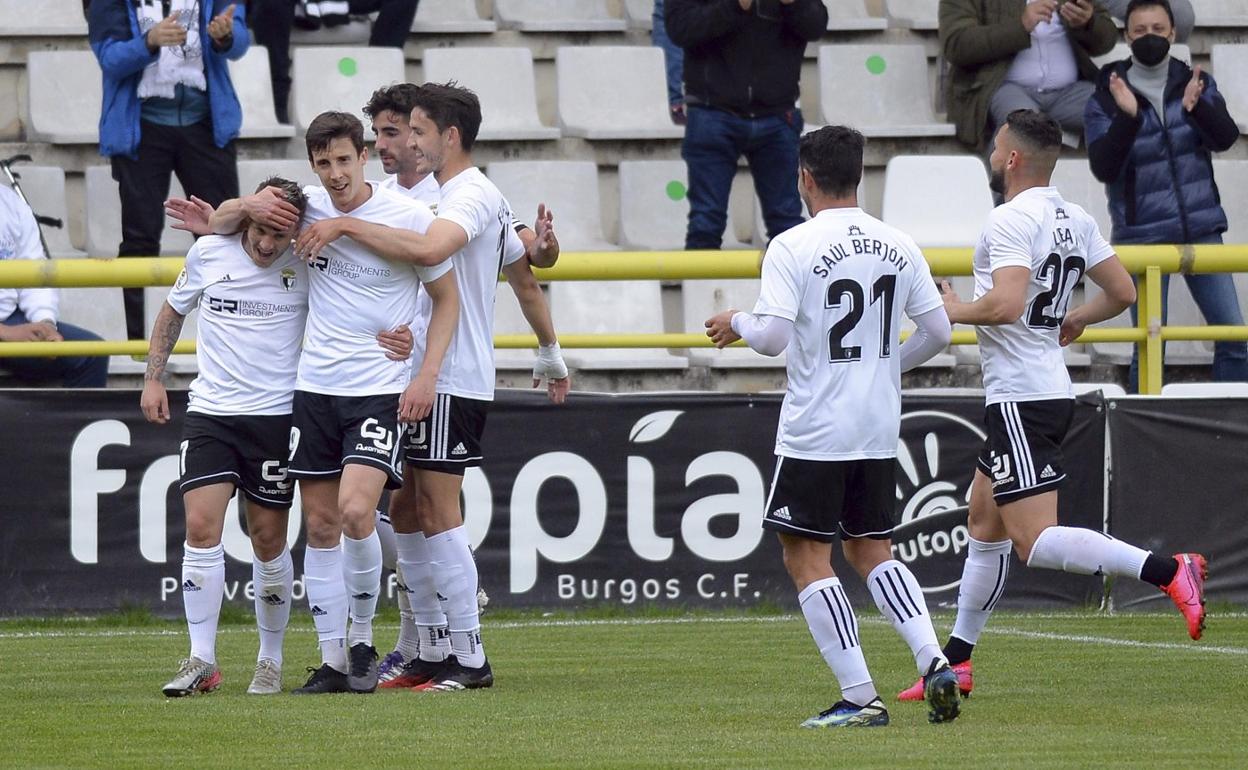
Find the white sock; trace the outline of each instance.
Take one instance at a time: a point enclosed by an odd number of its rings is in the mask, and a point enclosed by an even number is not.
[[[396,534],[392,525],[388,514],[378,509],[375,513],[375,530],[380,541],[382,556],[382,564],[386,569],[395,570],[397,565],[397,547],[395,538]]]
[[[324,549],[308,546],[305,551],[304,577],[307,596],[320,644],[323,664],[328,664],[343,673],[347,672],[347,655],[345,644],[347,629],[347,594],[343,574],[343,560],[341,546]]]
[[[293,583],[293,565],[289,550],[285,548],[278,557],[268,562],[263,562],[253,558],[253,588],[255,595],[254,603],[260,640],[258,659],[270,659],[280,666],[283,661],[283,639],[290,618]]]
[[[1077,574],[1124,576],[1138,578],[1148,552],[1091,529],[1057,526],[1053,526],[1044,530],[1035,542],[1028,560],[1028,566],[1055,569]]]
[[[381,585],[382,559],[380,540],[375,530],[365,538],[358,540],[343,535],[343,558],[344,578],[349,598],[351,624],[347,639],[348,647],[360,643],[372,645],[373,641],[372,625]]]
[[[817,581],[809,585],[799,593],[798,600],[814,640],[822,656],[832,670],[840,685],[844,699],[857,705],[865,705],[878,696],[870,676],[859,641],[857,620],[837,577]]]
[[[898,560],[889,560],[878,565],[867,577],[867,583],[877,607],[907,644],[913,653],[920,675],[926,675],[933,661],[947,662],[940,649],[920,585],[910,570]]]
[[[446,615],[441,605],[430,559],[428,543],[423,533],[396,533],[396,541],[400,570],[408,589],[408,597],[413,614],[419,641],[419,655],[423,660],[435,662],[444,660],[450,653],[450,641]]]
[[[486,664],[486,656],[480,637],[479,610],[477,602],[478,572],[463,525],[427,538],[431,564],[438,591],[447,601],[447,616],[451,650],[461,665],[471,668],[478,668]]]
[[[992,612],[1003,593],[1008,576],[1012,544],[1010,540],[990,542],[970,538],[968,550],[961,579],[957,604],[958,608],[952,635],[972,645],[976,644]]]
[[[215,641],[224,591],[224,575],[225,571],[224,550],[221,544],[208,548],[196,548],[184,543],[184,554],[182,570],[182,586],[185,612],[191,644],[190,655],[209,663],[215,663]]]
[[[398,596],[397,600],[400,617],[400,622],[398,638],[394,649],[402,654],[407,661],[418,657],[420,634],[415,622],[415,618],[410,599],[410,591],[403,576],[401,568],[395,570],[398,586]]]

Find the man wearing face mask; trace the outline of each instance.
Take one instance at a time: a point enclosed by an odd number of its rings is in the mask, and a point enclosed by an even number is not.
[[[1133,52],[1131,58],[1106,65],[1099,74],[1096,90],[1085,109],[1089,161],[1094,175],[1106,185],[1115,244],[1179,244],[1220,243],[1228,225],[1213,175],[1211,153],[1228,150],[1240,134],[1211,76],[1168,55],[1175,36],[1173,16],[1167,0],[1130,0],[1125,34]],[[1244,324],[1232,278],[1227,274],[1185,275],[1190,292],[1210,325],[1239,325]],[[1212,376],[1217,381],[1248,381],[1248,345],[1242,342],[1216,342]],[[1138,385],[1138,358],[1133,358],[1129,386]],[[1169,278],[1163,277],[1163,324],[1166,316],[1164,302]]]

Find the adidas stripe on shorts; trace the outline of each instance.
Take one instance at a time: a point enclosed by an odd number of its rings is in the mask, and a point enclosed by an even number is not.
[[[1062,399],[994,403],[987,406],[985,419],[987,438],[978,460],[979,468],[990,478],[994,500],[998,503],[1006,503],[1056,489],[1065,478],[1061,445],[1072,422],[1074,399]]]
[[[854,538],[889,539],[894,528],[896,458],[837,461],[817,461],[778,456],[771,489],[765,508],[763,528],[822,542],[833,542],[837,537]]]
[[[429,416],[408,428],[408,442],[405,456],[409,464],[418,468],[462,476],[466,468],[480,466],[483,460],[482,439],[491,402],[438,393]]]

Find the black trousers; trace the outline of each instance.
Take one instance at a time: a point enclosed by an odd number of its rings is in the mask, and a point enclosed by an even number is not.
[[[215,207],[239,194],[235,147],[233,141],[221,149],[215,145],[210,121],[183,127],[166,126],[143,122],[137,161],[120,155],[111,157],[113,178],[119,183],[122,218],[122,241],[117,254],[122,257],[157,256],[160,251],[160,239],[165,220],[164,201],[168,198],[172,174],[176,174],[187,195],[199,197]],[[145,339],[143,288],[122,289],[128,339]]]
[[[253,0],[249,4],[249,19],[257,44],[265,46],[268,52],[276,115],[281,123],[289,123],[288,102],[291,85],[290,37],[293,24],[296,0]],[[350,14],[380,13],[371,30],[369,46],[402,48],[410,31],[419,0],[349,0]],[[351,105],[349,111],[356,111],[363,105]]]

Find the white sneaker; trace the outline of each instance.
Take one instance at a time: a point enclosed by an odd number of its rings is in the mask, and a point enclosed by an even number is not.
[[[280,694],[282,692],[281,671],[281,666],[269,658],[263,658],[257,661],[252,681],[246,690],[247,694],[260,695]]]
[[[163,694],[169,697],[181,697],[201,693],[211,692],[219,687],[222,679],[221,674],[217,666],[195,657],[191,657],[180,662],[178,671],[174,678],[162,687]]]

